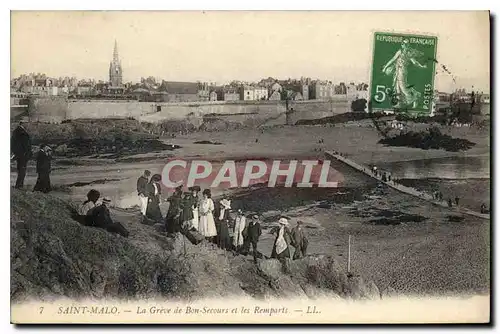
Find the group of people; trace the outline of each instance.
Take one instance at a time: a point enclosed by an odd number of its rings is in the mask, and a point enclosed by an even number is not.
[[[17,167],[17,179],[15,185],[15,189],[22,189],[24,186],[24,182],[27,170],[28,161],[33,157],[31,138],[24,125],[21,121],[13,132],[11,139],[11,160],[16,161]],[[52,154],[52,150],[50,146],[46,144],[41,144],[38,152],[36,156],[36,170],[38,177],[35,185],[33,191],[39,191],[45,193],[49,193],[52,189],[50,179]]]
[[[137,190],[142,218],[142,222],[148,224],[164,224],[164,231],[170,234],[181,233],[187,235],[194,234],[216,245],[220,248],[238,254],[248,255],[251,251],[255,263],[262,255],[258,250],[258,243],[262,233],[261,221],[258,214],[245,215],[241,208],[234,211],[231,205],[231,201],[226,195],[215,205],[210,189],[201,190],[200,186],[193,186],[184,191],[182,185],[177,187],[172,195],[165,200],[170,204],[164,219],[160,210],[161,196],[161,175],[155,174],[151,176],[151,172],[147,170],[137,179]],[[290,246],[296,247],[292,259],[299,259],[306,255],[308,243],[306,235],[303,229],[303,222],[299,221],[296,226],[290,231],[288,220],[283,217],[278,222],[278,226],[270,231],[276,235],[271,257],[281,260],[284,266],[288,269],[287,260],[291,258]]]

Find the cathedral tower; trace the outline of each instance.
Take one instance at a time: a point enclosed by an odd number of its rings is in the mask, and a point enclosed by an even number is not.
[[[113,59],[110,63],[109,72],[109,77],[110,85],[113,87],[121,87],[122,85],[122,70],[121,63],[119,59],[117,44],[116,39],[115,41],[113,55]]]

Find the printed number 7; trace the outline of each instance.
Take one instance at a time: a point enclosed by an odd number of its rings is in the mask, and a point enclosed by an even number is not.
[[[44,307],[40,307],[40,314],[42,314],[44,309]]]

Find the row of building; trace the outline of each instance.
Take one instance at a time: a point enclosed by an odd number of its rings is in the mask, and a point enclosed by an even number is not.
[[[242,83],[217,86],[196,82],[183,82],[163,81],[157,85],[148,85],[144,83],[117,85],[105,82],[80,81],[75,86],[63,85],[58,85],[53,78],[34,78],[29,80],[24,80],[21,85],[14,81],[11,85],[11,91],[34,95],[47,96],[64,95],[75,98],[123,98],[136,99],[142,101],[181,102],[212,101],[248,101],[271,100],[327,100],[337,95],[344,95],[362,90],[366,92],[367,86],[360,87],[353,84],[347,85],[343,83],[338,85],[325,81],[311,81],[307,83],[298,81],[286,82],[276,81],[267,87],[260,84],[250,84]]]
[[[142,101],[171,102],[226,101],[293,100],[329,100],[335,95],[345,95],[359,91],[367,91],[367,84],[354,85],[342,83],[335,85],[330,81],[311,80],[310,78],[279,80],[270,77],[257,83],[233,82],[227,85],[219,86],[212,84],[197,82],[177,82],[160,80],[150,77],[146,79],[142,78],[140,83],[123,83],[123,70],[116,41],[115,42],[112,59],[109,65],[109,81],[81,80],[79,81],[75,78],[50,78],[43,74],[35,74],[23,75],[18,78],[11,80],[11,90],[16,93],[24,93],[28,95],[37,95],[46,96],[65,95],[72,98],[99,99],[134,99]]]

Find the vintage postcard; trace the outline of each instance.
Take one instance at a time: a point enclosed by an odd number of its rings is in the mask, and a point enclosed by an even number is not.
[[[11,323],[19,324],[42,323],[107,323],[144,324],[239,323],[377,324],[490,323],[491,254],[490,149],[490,13],[486,11],[358,11],[11,11],[10,148]]]

